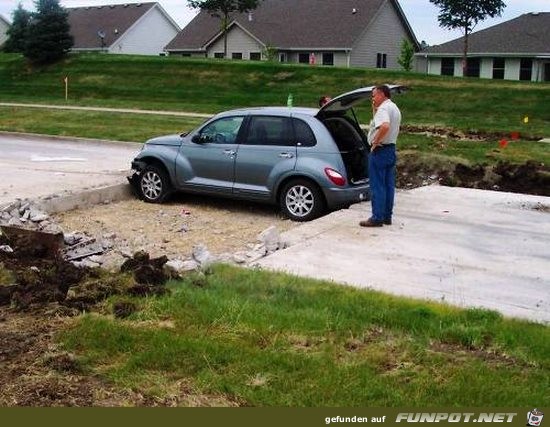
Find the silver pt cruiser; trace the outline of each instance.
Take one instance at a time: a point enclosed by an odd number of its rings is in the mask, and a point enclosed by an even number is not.
[[[308,221],[321,215],[328,209],[336,209],[369,199],[369,188],[367,176],[367,142],[353,111],[353,106],[370,98],[373,86],[355,90],[334,98],[320,109],[291,107],[269,107],[238,109],[218,114],[187,134],[158,137],[147,141],[132,163],[133,175],[129,178],[143,201],[159,204],[174,191],[204,194],[278,204],[286,216],[295,221]],[[390,85],[392,91],[401,91],[402,86]]]

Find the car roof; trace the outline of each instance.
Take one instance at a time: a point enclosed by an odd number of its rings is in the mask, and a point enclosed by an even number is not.
[[[290,114],[301,114],[310,116],[314,116],[318,113],[319,109],[316,108],[298,107],[270,106],[268,107],[256,107],[244,108],[226,111],[218,114],[217,117],[222,117],[228,115],[251,115],[260,115],[267,114],[282,115],[286,116]]]

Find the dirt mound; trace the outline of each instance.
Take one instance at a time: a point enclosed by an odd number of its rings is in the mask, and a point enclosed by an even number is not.
[[[438,183],[447,186],[483,189],[546,196],[550,196],[550,167],[540,162],[529,161],[523,164],[514,164],[509,162],[501,161],[493,165],[488,164],[469,166],[458,162],[454,163],[447,158],[444,162],[432,156],[424,158],[416,154],[410,154],[406,153],[400,157],[397,167],[397,187],[405,189]]]
[[[462,165],[457,165],[453,174],[445,177],[440,183],[444,185],[494,190],[509,192],[529,194],[544,196],[550,196],[550,169],[543,164],[531,161],[519,165],[501,161],[495,165],[479,165],[474,167],[470,167]]]
[[[102,381],[83,372],[76,357],[57,348],[52,338],[57,331],[66,326],[71,317],[85,311],[93,311],[97,304],[112,295],[158,295],[166,292],[165,285],[167,277],[163,270],[167,257],[152,259],[145,253],[138,253],[124,264],[123,272],[109,273],[103,270],[77,266],[56,256],[55,246],[39,245],[34,238],[25,238],[8,241],[6,236],[2,235],[3,244],[9,244],[13,251],[0,251],[0,384],[0,406],[114,406],[121,405],[147,406],[170,405],[168,401],[155,401],[133,392],[116,390]],[[121,302],[113,308],[113,314],[119,318],[125,318],[138,309],[135,304]]]
[[[401,131],[409,133],[426,135],[431,137],[436,136],[442,138],[446,138],[458,140],[466,140],[481,141],[498,140],[502,138],[506,138],[517,139],[521,137],[522,140],[535,141],[542,139],[542,136],[527,134],[521,134],[518,132],[492,132],[472,130],[466,131],[458,130],[453,128],[449,128],[438,126],[426,126],[405,124],[401,126]]]

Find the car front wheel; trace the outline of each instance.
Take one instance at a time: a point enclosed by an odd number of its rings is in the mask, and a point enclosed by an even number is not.
[[[139,187],[143,200],[150,203],[161,203],[168,194],[170,187],[170,182],[166,173],[160,168],[149,164],[142,172],[139,179]]]
[[[313,183],[302,179],[300,180],[294,180],[285,185],[281,193],[279,202],[283,213],[289,218],[294,221],[308,221],[318,217],[325,211],[325,205],[323,196],[319,188]]]

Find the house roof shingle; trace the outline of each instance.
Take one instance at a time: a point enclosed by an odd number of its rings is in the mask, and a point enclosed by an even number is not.
[[[98,33],[100,31],[104,33],[104,47],[109,47],[120,37],[139,19],[158,3],[152,2],[148,3],[139,3],[98,6],[67,8],[68,14],[68,20],[71,30],[71,34],[74,38],[74,44],[73,48],[80,49],[97,49],[102,48],[101,38]]]
[[[524,14],[516,18],[494,26],[470,34],[468,38],[468,54],[476,54],[492,53],[497,54],[550,54],[550,12]],[[428,48],[424,53],[430,55],[463,53],[464,36],[449,42]]]
[[[386,0],[263,0],[257,9],[250,12],[251,20],[248,13],[232,14],[230,20],[236,22],[264,44],[276,47],[280,49],[320,48],[341,49],[350,48],[371,22]],[[166,50],[202,50],[220,31],[220,19],[212,16],[207,11],[202,11],[166,46]],[[397,2],[392,1],[401,15],[401,10]],[[410,29],[407,20],[402,16],[406,28]],[[415,39],[411,30],[411,36]]]

